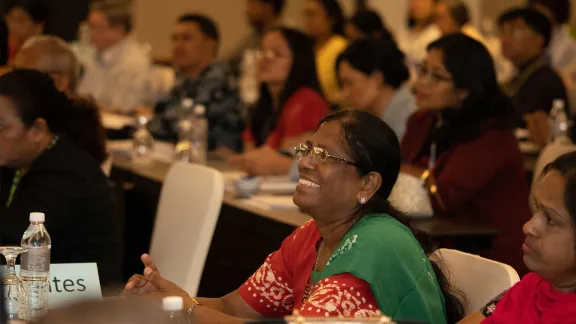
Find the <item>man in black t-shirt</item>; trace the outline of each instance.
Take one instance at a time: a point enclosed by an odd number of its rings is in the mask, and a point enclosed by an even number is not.
[[[552,107],[554,99],[562,99],[565,103],[565,107],[568,107],[566,88],[560,76],[549,64],[549,60],[546,56],[546,50],[551,38],[552,28],[550,21],[545,15],[533,9],[527,8],[522,8],[510,10],[501,15],[498,21],[500,30],[503,55],[512,62],[518,71],[517,75],[509,82],[503,85],[504,90],[512,100],[517,112],[517,127],[526,127],[526,121],[536,112],[548,113]]]

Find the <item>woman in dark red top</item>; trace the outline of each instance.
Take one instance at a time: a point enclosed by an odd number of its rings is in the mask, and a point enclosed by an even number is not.
[[[293,147],[305,137],[313,133],[318,126],[320,121],[329,111],[329,107],[322,95],[316,73],[316,66],[313,40],[301,32],[290,28],[279,28],[268,31],[265,35],[262,42],[262,55],[259,62],[258,77],[261,82],[260,97],[255,106],[250,110],[248,118],[248,127],[243,134],[245,153],[231,158],[231,162],[252,174],[288,174],[293,161],[289,156],[282,155],[279,151],[292,152]]]
[[[417,112],[410,118],[402,145],[403,161],[403,172],[423,178],[429,189],[434,213],[455,217],[471,217],[483,220],[488,225],[498,229],[499,235],[494,239],[491,251],[484,252],[483,256],[512,265],[520,273],[526,272],[522,260],[521,246],[523,239],[522,224],[530,218],[528,185],[523,168],[523,157],[513,133],[513,108],[498,86],[491,56],[482,44],[462,34],[451,34],[443,37],[429,45],[426,59],[419,71],[416,87],[417,104],[421,110]]]

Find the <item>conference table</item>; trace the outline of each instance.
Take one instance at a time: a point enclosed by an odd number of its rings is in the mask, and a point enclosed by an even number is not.
[[[227,191],[224,196],[222,207],[206,261],[198,295],[209,297],[219,297],[237,288],[261,265],[267,255],[280,247],[282,240],[311,217],[296,208],[269,208],[253,203],[248,199],[239,199],[232,193]],[[124,272],[126,277],[141,270],[142,266],[139,262],[139,255],[147,251],[149,246],[161,187],[171,165],[169,161],[155,160],[147,164],[134,163],[125,151],[112,152],[113,164],[111,178],[116,184],[124,213]],[[427,234],[433,242],[442,247],[449,247],[471,252],[490,248],[492,240],[498,233],[496,229],[483,225],[481,221],[476,219],[458,219],[440,216],[430,218],[413,220],[411,224],[413,228]],[[224,173],[233,171],[225,161],[210,159],[207,165]]]

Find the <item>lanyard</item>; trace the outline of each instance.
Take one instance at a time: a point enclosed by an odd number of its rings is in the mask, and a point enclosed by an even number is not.
[[[22,173],[21,170],[17,170],[14,175],[13,179],[8,198],[6,204],[6,208],[10,207],[10,206],[13,201],[15,194],[16,191],[23,175],[23,171]],[[52,141],[46,150],[48,150],[52,148],[57,142],[59,138],[58,136],[54,136],[54,137]]]
[[[8,198],[6,205],[7,209],[11,204],[14,198],[15,193],[22,176],[22,174],[20,170],[17,170],[14,175],[13,179]]]

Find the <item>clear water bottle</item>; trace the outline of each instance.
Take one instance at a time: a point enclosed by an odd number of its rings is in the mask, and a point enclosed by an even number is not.
[[[147,129],[148,119],[146,116],[139,116],[137,119],[137,129],[133,136],[133,143],[132,156],[133,162],[138,163],[147,163],[151,161],[155,143],[153,137]]]
[[[165,312],[167,312],[169,320],[172,323],[185,324],[189,323],[184,313],[183,308],[183,301],[182,297],[176,296],[163,297],[163,308]]]
[[[179,121],[186,120],[190,119],[193,115],[194,101],[193,99],[186,97],[181,100],[181,101],[177,111],[178,113],[178,119]]]
[[[564,101],[560,99],[553,100],[553,106],[550,112],[549,117],[550,133],[550,137],[549,142],[561,144],[570,144],[571,142],[569,131],[570,127],[570,123],[565,109],[565,105]]]
[[[21,256],[21,265],[20,276],[24,286],[28,292],[30,317],[34,319],[44,315],[48,309],[48,301],[50,286],[49,272],[50,270],[50,259],[51,239],[44,225],[45,217],[44,213],[30,213],[30,225],[23,235],[20,245],[28,251]]]
[[[191,122],[189,134],[190,148],[190,162],[200,164],[207,164],[208,132],[208,122],[206,116],[206,108],[202,105],[196,105],[194,108],[193,117],[191,118]]]

